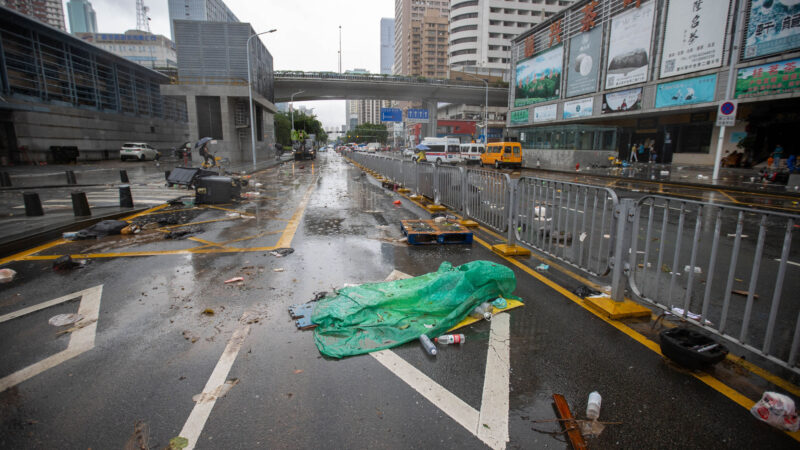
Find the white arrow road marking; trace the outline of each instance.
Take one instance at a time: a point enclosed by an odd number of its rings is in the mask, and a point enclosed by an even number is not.
[[[95,344],[96,327],[98,318],[103,285],[99,285],[92,288],[70,294],[4,315],[0,317],[1,323],[80,297],[81,299],[78,312],[84,318],[75,325],[84,326],[70,333],[70,340],[66,349],[47,358],[0,379],[0,392],[12,387],[37,375],[93,348]]]
[[[453,419],[493,449],[504,449],[509,439],[508,429],[510,353],[510,325],[509,314],[497,314],[492,318],[480,412],[476,410],[390,350],[386,350],[370,353],[373,357],[393,373]]]

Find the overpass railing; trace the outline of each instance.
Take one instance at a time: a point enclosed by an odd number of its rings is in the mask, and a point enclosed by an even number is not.
[[[626,296],[720,337],[730,344],[746,349],[800,375],[800,302],[796,301],[800,285],[800,247],[793,238],[800,224],[800,215],[775,212],[658,196],[647,196],[641,199],[623,198],[609,188],[530,177],[512,178],[503,172],[411,162],[365,153],[344,152],[351,160],[386,176],[437,204],[441,204],[495,232],[505,234],[509,245],[522,245],[564,262],[594,277],[597,283],[610,285],[610,296],[615,301],[624,301]]]
[[[277,79],[320,79],[354,81],[373,81],[377,82],[406,83],[452,86],[478,87],[484,89],[485,85],[482,82],[446,79],[392,75],[372,74],[341,74],[333,72],[314,72],[292,71],[275,71],[273,76]],[[497,85],[490,83],[490,87],[499,88],[508,88],[507,84]]]

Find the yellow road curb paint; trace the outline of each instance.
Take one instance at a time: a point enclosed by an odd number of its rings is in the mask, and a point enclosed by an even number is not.
[[[125,217],[121,220],[125,221],[129,221],[135,218],[155,212],[165,208],[169,206],[168,202],[163,204],[159,205],[158,205],[136,214],[129,216]]]
[[[498,245],[494,245],[490,248],[494,252],[504,256],[531,256],[531,251],[526,248],[515,245],[499,244]]]
[[[647,317],[651,316],[651,310],[637,303],[627,299],[621,302],[617,302],[608,297],[587,297],[584,300],[588,306],[612,319],[620,319],[640,317]]]
[[[495,308],[497,307],[492,306],[492,315],[494,315],[514,309],[525,305],[520,301],[511,299],[507,299],[507,307],[503,309]],[[448,333],[464,327],[480,321],[485,319],[480,319],[468,316],[461,321],[457,324],[448,330]]]
[[[316,183],[316,176],[312,181],[300,204],[289,221],[278,242],[276,248],[290,247],[293,238],[299,225],[302,216],[309,201]]]
[[[70,241],[63,239],[57,239],[57,240],[47,243],[25,251],[9,256],[0,260],[0,265],[17,260],[21,260],[26,259],[32,255]]]

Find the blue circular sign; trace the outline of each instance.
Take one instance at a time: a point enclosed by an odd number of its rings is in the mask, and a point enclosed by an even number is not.
[[[729,115],[734,112],[735,108],[735,105],[731,102],[726,102],[721,105],[720,110],[724,115]]]

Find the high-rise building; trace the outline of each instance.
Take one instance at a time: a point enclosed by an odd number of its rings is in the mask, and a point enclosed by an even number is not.
[[[63,7],[61,0],[0,0],[0,5],[17,11],[58,29],[62,31],[66,31]]]
[[[507,71],[509,67],[511,43],[511,39],[535,25],[544,21],[572,3],[574,0],[562,0],[541,2],[532,2],[528,0],[452,0],[449,13],[449,66],[451,70],[497,74],[497,71]]]
[[[393,18],[382,18],[380,22],[380,74],[393,74],[394,52],[394,24],[395,22]]]
[[[168,5],[170,21],[170,27],[172,40],[175,41],[174,28],[173,20],[190,20],[216,22],[239,22],[239,20],[222,0],[168,0]]]
[[[80,33],[97,33],[97,28],[96,15],[91,3],[87,0],[69,0],[67,3],[67,10],[70,28],[70,32],[73,34]]]
[[[404,75],[443,78],[447,77],[447,58],[448,38],[449,0],[395,0],[395,33],[394,56],[394,73]]]

